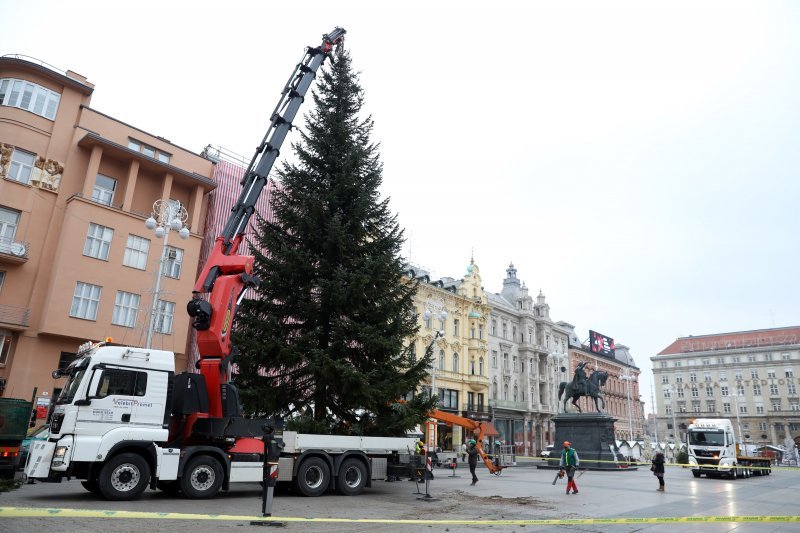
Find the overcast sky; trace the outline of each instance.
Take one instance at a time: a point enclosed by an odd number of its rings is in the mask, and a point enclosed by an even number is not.
[[[365,91],[366,111],[372,115],[384,165],[384,191],[406,232],[410,259],[442,276],[462,277],[473,252],[487,290],[498,293],[511,260],[532,292],[546,294],[553,318],[574,324],[582,340],[592,328],[629,346],[642,372],[642,398],[650,404],[651,358],[679,336],[800,325],[800,209],[800,3],[786,0],[630,2],[511,1],[299,2],[93,2],[76,0],[5,2],[0,54],[25,54],[86,76],[96,86],[91,107],[198,153],[209,143],[250,157],[267,130],[268,117],[305,46],[320,44],[322,35],[338,25],[348,30],[346,44]]]

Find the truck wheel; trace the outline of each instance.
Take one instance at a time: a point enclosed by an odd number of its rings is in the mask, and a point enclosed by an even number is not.
[[[183,470],[183,474],[180,481],[180,488],[188,499],[205,499],[214,497],[219,491],[223,481],[223,469],[219,462],[215,458],[208,456],[202,455],[191,458]]]
[[[113,457],[101,468],[98,478],[98,487],[100,492],[107,500],[120,501],[132,500],[140,497],[148,485],[150,477],[150,467],[146,460],[138,454],[132,453],[123,453]]]
[[[295,480],[295,486],[299,492],[306,496],[313,497],[322,495],[327,489],[330,483],[330,470],[326,461],[318,457],[311,457],[300,463]]]
[[[696,478],[700,478],[701,476],[701,472],[697,471],[692,471],[693,476]]]
[[[337,487],[340,493],[347,496],[352,496],[360,494],[363,490],[367,482],[368,472],[366,467],[363,462],[356,458],[348,458],[342,463],[337,480]]]
[[[738,478],[737,467],[735,464],[732,468],[731,472],[729,475],[729,476],[731,480],[735,480]]]

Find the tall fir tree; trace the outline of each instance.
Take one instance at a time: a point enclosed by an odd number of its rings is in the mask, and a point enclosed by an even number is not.
[[[417,395],[404,401],[425,376],[431,360],[431,349],[416,360],[406,342],[418,331],[413,302],[416,287],[403,278],[404,270],[400,252],[404,234],[378,190],[383,178],[377,145],[371,142],[372,118],[359,118],[364,96],[348,53],[340,46],[334,52],[333,62],[322,69],[313,97],[314,108],[307,114],[300,141],[292,146],[298,163],[284,163],[278,174],[283,186],[273,198],[274,224],[258,218],[255,237],[266,256],[256,252],[254,274],[262,280],[255,298],[244,301],[236,322],[234,340],[239,350],[237,382],[246,411],[261,416],[282,416],[295,421],[296,430],[323,433],[400,435],[422,421],[433,405],[430,397]]]

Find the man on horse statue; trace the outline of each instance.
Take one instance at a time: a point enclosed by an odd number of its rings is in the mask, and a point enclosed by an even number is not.
[[[586,372],[585,367],[587,363],[585,361],[581,361],[577,366],[574,373],[573,386],[574,390],[580,394],[580,395],[585,396],[589,394],[588,387],[588,378]]]

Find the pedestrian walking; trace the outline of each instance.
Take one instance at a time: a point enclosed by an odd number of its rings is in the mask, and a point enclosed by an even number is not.
[[[478,459],[479,454],[475,439],[471,439],[468,444],[466,452],[469,458],[468,459],[469,469],[472,476],[472,481],[471,485],[475,485],[478,481],[478,478],[476,474],[476,470]]]
[[[467,452],[467,445],[466,441],[464,441],[461,446],[461,454],[460,452],[462,462],[466,462]]]
[[[659,449],[656,454],[652,460],[651,472],[658,478],[659,484],[657,491],[665,492],[664,472],[665,474],[665,462],[664,455]]]
[[[574,480],[574,474],[577,466],[579,466],[579,458],[577,452],[571,447],[571,443],[568,441],[564,441],[563,448],[560,458],[559,466],[561,470],[566,472],[568,481],[566,489],[566,494],[569,495],[572,487],[572,494],[578,494],[578,490]]]

